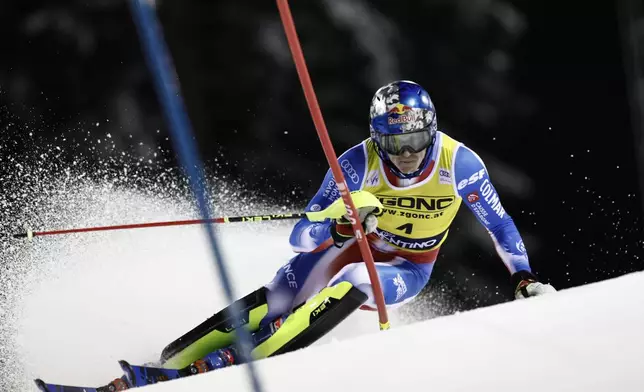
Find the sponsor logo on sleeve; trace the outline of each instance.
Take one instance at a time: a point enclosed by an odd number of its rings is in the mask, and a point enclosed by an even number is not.
[[[523,240],[519,240],[521,241],[516,242],[516,247],[518,251],[522,253],[526,253],[526,249]]]
[[[481,195],[485,200],[491,209],[501,218],[503,218],[506,212],[502,206],[499,198],[488,179],[485,179],[481,185],[480,189]]]
[[[310,207],[310,211],[315,212],[320,211],[321,209],[321,208],[320,204],[314,204]]]
[[[342,162],[341,160],[341,166],[344,170],[346,174],[346,175],[354,184],[358,184],[360,180],[358,174],[350,162],[346,159],[345,158]]]
[[[323,197],[327,198],[327,199],[332,201],[338,198],[339,196],[339,192],[333,179],[330,179],[328,183],[324,190],[323,195]]]
[[[479,200],[480,199],[479,195],[477,191],[473,191],[467,195],[467,200],[469,203],[473,203]]]
[[[488,221],[487,217],[489,214],[487,210],[483,207],[480,201],[475,202],[470,205],[472,209],[477,216],[485,225],[489,226],[490,222]]]
[[[459,181],[457,188],[460,190],[464,188],[469,185],[471,185],[478,181],[478,180],[482,179],[485,174],[485,169],[481,169],[475,173],[470,176],[470,178],[462,179],[464,180]]]
[[[458,184],[456,189],[461,190],[467,186],[475,183],[483,178],[485,174],[485,169],[481,169],[473,174],[467,179],[462,179]]]

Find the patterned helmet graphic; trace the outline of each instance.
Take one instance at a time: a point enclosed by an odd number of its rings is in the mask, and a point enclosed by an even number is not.
[[[434,133],[437,129],[437,120],[434,106],[427,92],[417,83],[410,81],[395,81],[378,89],[372,99],[370,110],[370,128],[372,133],[376,132],[382,134],[397,134],[427,129]]]
[[[429,151],[435,143],[437,128],[437,120],[434,106],[427,92],[415,82],[403,80],[390,83],[378,89],[372,100],[370,110],[370,127],[371,137],[377,153],[381,159],[395,175],[401,178],[412,178],[418,176],[427,166],[429,162]],[[418,169],[410,173],[403,173],[391,162],[390,155],[398,156],[407,153],[420,153],[425,150],[425,155]]]

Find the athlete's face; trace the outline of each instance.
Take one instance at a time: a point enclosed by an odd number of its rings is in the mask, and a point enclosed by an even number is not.
[[[403,173],[411,173],[417,170],[420,166],[426,154],[426,150],[423,150],[417,153],[411,153],[406,150],[400,155],[395,155],[389,154],[389,157],[392,163]]]

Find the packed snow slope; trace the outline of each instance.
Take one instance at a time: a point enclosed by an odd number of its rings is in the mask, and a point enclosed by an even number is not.
[[[394,325],[390,331],[372,333],[347,341],[315,346],[278,357],[256,362],[265,392],[312,391],[419,391],[549,391],[644,391],[644,314],[643,301],[644,273],[635,273],[615,279],[559,292],[553,295],[508,303],[400,327]],[[144,387],[142,391],[170,392],[233,391],[251,390],[244,365],[178,380]],[[376,324],[375,314],[371,323]]]
[[[38,378],[54,383],[90,386],[103,385],[123,373],[116,361],[123,359],[136,363],[156,361],[165,346],[228,304],[202,226],[182,226],[173,227],[89,233],[35,238],[31,241],[15,239],[8,264],[11,272],[5,277],[12,287],[7,296],[7,338],[3,343],[7,348],[5,369],[11,377],[0,382],[0,389],[23,390],[36,390],[33,379]],[[122,189],[102,188],[90,184],[67,191],[44,209],[42,222],[29,222],[35,230],[57,229],[195,218],[194,210],[189,203]],[[271,280],[278,269],[294,255],[287,240],[293,221],[284,222],[236,223],[216,226],[236,297],[243,296]],[[347,339],[378,328],[371,313],[359,312],[327,337],[326,341]],[[246,203],[247,210],[219,211],[224,215],[258,213],[268,210],[266,206]]]
[[[380,333],[375,312],[357,312],[321,341],[307,349],[256,363],[266,391],[397,391],[414,390],[449,391],[644,391],[644,274],[634,274],[613,280],[559,292],[550,296],[508,303],[405,326],[392,311],[392,330]],[[10,242],[5,254],[6,273],[1,276],[6,294],[2,299],[2,345],[5,391],[35,391],[33,377],[54,383],[90,386],[103,385],[122,374],[116,360],[124,359],[136,364],[156,360],[164,346],[229,303],[220,285],[202,227],[186,226],[46,237]],[[38,230],[191,218],[195,212],[190,204],[172,198],[110,187],[76,183],[58,191],[33,215],[39,218],[23,220]],[[292,222],[218,225],[219,238],[232,278],[237,298],[271,280],[276,270],[294,255],[287,242]],[[151,391],[231,391],[250,390],[244,365],[144,388]],[[245,203],[244,208],[219,212],[226,215],[265,211],[266,206]]]

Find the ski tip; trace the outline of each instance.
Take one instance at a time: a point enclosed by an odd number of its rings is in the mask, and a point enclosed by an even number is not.
[[[35,379],[34,381],[40,391],[45,392],[49,392],[49,390],[46,385],[44,381],[40,379]]]
[[[130,386],[136,386],[136,379],[130,364],[127,361],[123,360],[119,360],[118,362],[121,368],[125,374],[125,376]]]
[[[122,370],[128,374],[131,372],[131,367],[129,363],[127,361],[123,360],[119,360],[118,363]]]
[[[130,363],[127,361],[123,359],[122,359],[120,360],[119,361],[119,365],[123,370],[128,371],[131,369]]]

